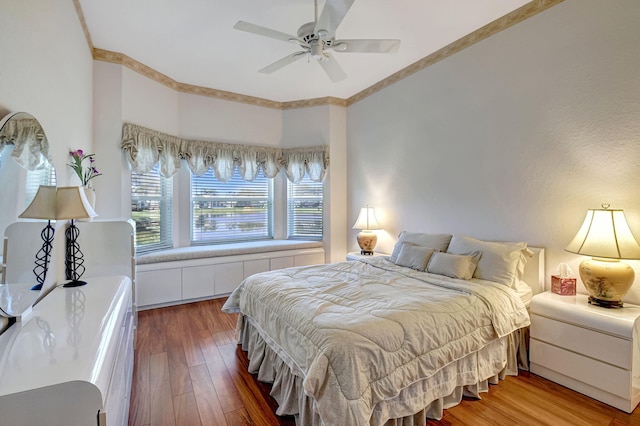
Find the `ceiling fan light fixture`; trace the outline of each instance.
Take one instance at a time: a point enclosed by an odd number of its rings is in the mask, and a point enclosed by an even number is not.
[[[310,44],[310,53],[313,58],[318,61],[323,59],[323,54],[324,46],[322,41],[318,40],[313,40]]]

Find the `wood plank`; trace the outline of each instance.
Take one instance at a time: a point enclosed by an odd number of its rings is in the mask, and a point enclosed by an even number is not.
[[[225,364],[216,344],[213,341],[211,333],[201,333],[201,345],[206,362],[207,367],[219,400],[224,412],[229,412],[243,407],[244,405],[230,373]]]
[[[150,376],[149,365],[150,357],[147,355],[142,357],[141,353],[136,353],[134,359],[134,367],[132,383],[132,387],[131,404],[129,412],[129,424],[140,425],[145,425],[150,423]]]
[[[167,352],[169,363],[169,369],[172,394],[174,396],[193,391],[190,379],[189,371],[184,349],[183,340],[185,334],[181,324],[177,321],[170,321],[166,326],[166,340]],[[178,310],[172,311],[177,314]]]
[[[245,426],[253,424],[248,413],[244,408],[241,408],[230,412],[225,415],[228,426]]]
[[[197,340],[197,334],[199,329],[204,330],[208,329],[200,316],[197,307],[195,310],[191,303],[190,305],[181,305],[178,311],[178,319],[177,323],[181,331],[181,336],[183,349],[187,366],[190,367],[204,363],[204,358]],[[193,323],[200,324],[201,328],[194,328]]]
[[[149,352],[151,355],[166,352],[166,344],[165,331],[166,327],[165,320],[165,314],[169,308],[164,309],[160,309],[154,316],[150,311],[142,311],[148,315],[149,323],[148,325],[149,329],[148,333],[149,337],[147,344],[149,348]]]
[[[171,386],[169,378],[169,365],[168,358],[166,353],[155,354],[150,356],[150,365],[149,369],[150,381],[150,425],[153,426],[175,425],[175,420],[173,402],[173,398],[171,392]]]
[[[203,423],[200,418],[196,403],[196,400],[193,392],[191,392],[178,395],[173,397],[173,401],[175,409],[175,421],[176,425],[181,425],[198,426],[203,424],[208,425],[217,423]]]
[[[198,411],[203,425],[218,425],[222,426],[227,424],[226,418],[224,413],[207,367],[204,363],[193,367],[189,369]]]

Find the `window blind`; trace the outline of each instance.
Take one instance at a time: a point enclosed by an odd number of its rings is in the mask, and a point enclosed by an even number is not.
[[[299,183],[295,184],[288,180],[287,207],[288,239],[315,239],[320,240],[323,236],[323,183],[313,181],[306,175]]]
[[[150,172],[143,174],[132,173],[131,198],[131,215],[136,224],[136,253],[143,253],[172,247],[172,180],[160,176],[157,164]]]
[[[43,185],[48,186],[56,186],[56,176],[54,167],[49,164],[43,168],[31,171],[26,171],[26,175],[25,204],[24,209],[28,206],[35,197],[38,190],[39,186]]]
[[[252,181],[246,181],[242,179],[236,170],[232,178],[225,182],[217,180],[211,168],[205,173],[199,176],[192,174],[191,183],[191,241],[195,244],[206,243],[210,244],[265,239],[273,238],[273,182],[261,173]]]

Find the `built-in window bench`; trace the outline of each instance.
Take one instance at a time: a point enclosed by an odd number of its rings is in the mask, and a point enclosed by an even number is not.
[[[271,240],[210,246],[193,246],[173,249],[136,256],[137,305],[139,309],[147,309],[228,295],[247,277],[255,273],[291,267],[325,263],[325,256],[322,241]]]

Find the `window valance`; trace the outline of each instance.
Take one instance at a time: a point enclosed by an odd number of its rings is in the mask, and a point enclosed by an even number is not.
[[[31,171],[41,169],[51,163],[49,151],[49,142],[39,122],[34,118],[14,119],[7,120],[0,130],[0,151],[2,151],[5,145],[13,144],[14,148],[11,154],[12,158],[25,169]]]
[[[317,182],[324,180],[329,163],[328,146],[287,149],[184,139],[129,123],[124,123],[121,148],[127,155],[127,159],[135,172],[141,174],[149,172],[155,165],[159,163],[160,174],[165,177],[170,177],[176,174],[181,166],[181,160],[185,161],[192,173],[200,175],[212,168],[217,179],[226,182],[233,176],[236,166],[241,177],[247,181],[254,181],[261,169],[265,177],[273,178],[282,168],[290,181],[297,183],[307,174],[311,179]]]

